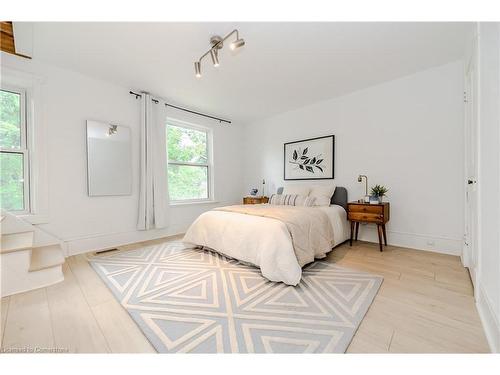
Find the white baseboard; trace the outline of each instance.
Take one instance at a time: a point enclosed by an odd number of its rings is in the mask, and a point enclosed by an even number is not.
[[[177,225],[168,227],[168,228],[145,231],[135,231],[106,234],[100,234],[72,239],[65,240],[65,256],[68,257],[74,255],[113,248],[133,243],[157,239],[164,237],[172,236],[184,233],[187,229],[189,225]]]
[[[434,252],[459,256],[462,254],[463,242],[461,239],[457,239],[445,237],[432,236],[421,234],[401,232],[388,230],[387,233],[388,244],[390,245]],[[370,225],[360,225],[359,239],[365,241],[378,243],[378,236],[376,226]]]
[[[174,225],[164,229],[145,231],[135,231],[105,234],[99,234],[88,236],[64,240],[65,255],[70,256],[89,252],[117,247],[132,243],[156,239],[164,237],[176,235],[185,232],[189,226],[189,222],[184,225]],[[388,244],[391,245],[452,255],[460,256],[462,253],[462,240],[442,237],[435,237],[424,235],[392,231],[387,231]],[[367,226],[361,225],[359,239],[365,241],[378,243],[378,235],[374,226]]]
[[[496,315],[492,305],[488,296],[485,292],[481,284],[480,283],[476,289],[476,304],[483,327],[491,352],[496,353],[500,353],[500,323]]]

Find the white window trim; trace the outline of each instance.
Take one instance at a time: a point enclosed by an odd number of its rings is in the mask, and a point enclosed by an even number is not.
[[[214,185],[213,151],[213,131],[211,128],[196,124],[168,117],[166,122],[166,126],[171,125],[204,132],[207,134],[207,163],[201,163],[179,162],[178,161],[170,162],[168,158],[168,144],[167,147],[167,169],[169,165],[185,165],[202,166],[207,167],[207,179],[208,197],[203,199],[170,200],[168,205],[174,206],[178,206],[194,204],[215,203]]]
[[[22,88],[25,92],[26,140],[26,147],[29,151],[25,163],[29,164],[29,211],[25,212],[17,212],[13,211],[14,214],[24,219],[33,224],[37,224],[48,223],[49,213],[47,161],[47,133],[45,124],[43,121],[42,110],[43,106],[42,99],[42,86],[44,82],[43,78],[30,73],[20,71],[5,67],[2,67],[2,86]]]
[[[26,109],[27,93],[24,88],[6,84],[2,82],[0,85],[0,89],[3,91],[19,95],[20,101],[20,148],[0,148],[1,153],[19,154],[23,154],[23,196],[24,200],[23,205],[23,210],[11,211],[17,215],[23,215],[30,212],[30,158],[29,147],[27,137],[27,111]]]

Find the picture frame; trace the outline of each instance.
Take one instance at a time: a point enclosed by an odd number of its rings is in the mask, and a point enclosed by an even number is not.
[[[317,180],[334,179],[335,139],[333,135],[319,137],[284,143],[284,180]]]

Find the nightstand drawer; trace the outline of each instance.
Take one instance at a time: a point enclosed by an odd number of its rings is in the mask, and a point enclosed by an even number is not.
[[[243,204],[259,204],[268,203],[269,199],[268,197],[244,197],[243,200]]]
[[[378,214],[382,214],[383,212],[384,207],[380,205],[373,205],[371,206],[367,204],[359,204],[361,205],[355,204],[349,204],[349,211],[352,212],[371,213]]]
[[[352,212],[350,211],[348,214],[348,219],[354,221],[372,222],[377,223],[383,223],[384,219],[383,214],[379,213],[372,213],[356,212]],[[353,206],[350,206],[350,209],[352,209]]]

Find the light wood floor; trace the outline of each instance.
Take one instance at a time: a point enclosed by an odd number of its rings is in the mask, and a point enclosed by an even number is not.
[[[383,275],[384,281],[381,288],[348,349],[350,353],[397,352],[489,352],[488,347],[474,302],[472,286],[467,272],[461,265],[458,257],[389,246],[382,254],[378,250],[378,244],[359,242],[351,248],[345,244],[337,248],[329,256],[327,260],[348,267]],[[84,254],[68,258],[64,266],[65,280],[56,285],[1,299],[1,344],[3,349],[27,347],[60,348],[75,352],[156,352],[145,337],[87,262]],[[140,243],[120,248],[129,249],[145,245]]]

